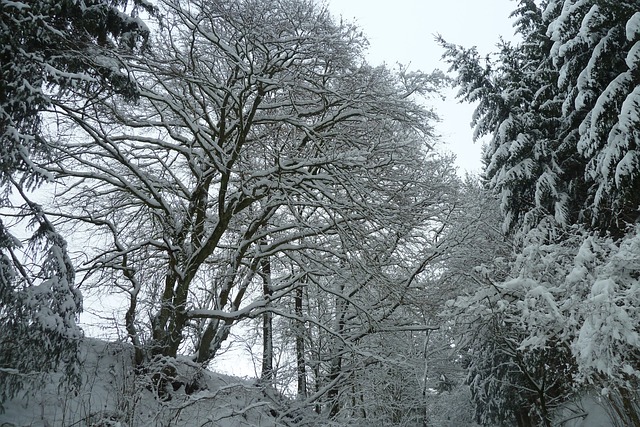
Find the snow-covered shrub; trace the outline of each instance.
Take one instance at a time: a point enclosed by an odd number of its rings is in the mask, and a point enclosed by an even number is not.
[[[605,395],[624,400],[624,392],[636,390],[639,384],[640,338],[640,236],[637,228],[618,241],[576,228],[569,229],[555,244],[543,237],[539,228],[529,233],[524,240],[523,248],[512,263],[507,278],[497,283],[490,282],[491,269],[478,270],[485,275],[484,284],[473,296],[459,298],[454,305],[460,312],[458,321],[474,324],[468,331],[474,334],[471,350],[470,381],[475,398],[489,407],[502,395],[508,396],[516,390],[519,384],[527,384],[527,389],[535,389],[535,384],[553,400],[559,399],[557,385],[563,389],[564,399],[569,398],[572,392],[595,387]],[[505,411],[505,402],[495,402],[495,408]],[[510,386],[505,389],[505,378]]]
[[[609,242],[604,263],[592,267],[592,274],[584,277],[585,299],[581,306],[581,321],[574,337],[572,348],[583,378],[588,381],[594,381],[594,378],[604,377],[613,385],[627,388],[637,386],[640,376],[640,237],[638,228],[615,245]],[[585,265],[598,256],[597,250],[603,251],[603,245],[598,245],[594,236],[585,241],[576,257],[574,271],[567,279],[568,283],[581,277],[587,269]]]

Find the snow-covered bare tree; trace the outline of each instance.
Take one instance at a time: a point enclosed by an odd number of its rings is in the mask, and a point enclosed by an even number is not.
[[[439,269],[449,242],[447,235],[449,218],[457,207],[457,185],[449,161],[435,157],[428,162],[420,180],[414,175],[415,183],[424,183],[413,188],[405,187],[405,197],[411,191],[418,191],[424,199],[426,210],[416,206],[409,212],[399,209],[394,223],[401,226],[402,234],[393,226],[371,235],[363,242],[351,241],[348,247],[349,262],[337,266],[343,268],[335,273],[311,276],[307,288],[314,297],[308,299],[304,306],[310,312],[303,320],[308,327],[308,381],[312,395],[326,390],[326,395],[319,404],[332,418],[342,420],[363,419],[364,424],[375,418],[380,425],[392,425],[400,419],[405,422],[424,418],[419,406],[407,411],[412,403],[399,401],[392,411],[389,401],[381,405],[381,396],[385,395],[383,380],[374,377],[408,372],[411,368],[404,350],[415,351],[414,337],[426,335],[438,323],[433,314],[426,315],[431,283],[425,279]],[[414,403],[422,401],[421,387],[402,387],[406,394],[412,394]],[[420,368],[412,375],[418,385],[422,372]],[[327,257],[316,259],[319,270],[326,262]]]
[[[81,308],[81,296],[74,283],[74,268],[67,254],[67,245],[33,197],[31,192],[53,176],[37,165],[52,157],[50,143],[42,128],[42,113],[72,87],[79,101],[99,91],[110,90],[133,96],[126,76],[111,68],[88,59],[95,54],[122,46],[130,50],[143,41],[147,34],[146,26],[124,11],[128,1],[93,0],[81,2],[62,0],[13,1],[1,0],[0,5],[0,326],[3,331],[0,344],[0,402],[14,395],[29,380],[63,362],[67,362],[68,373],[73,374],[77,341],[83,334],[74,321]],[[132,1],[133,8],[140,6],[138,1]]]
[[[84,229],[90,239],[83,249],[87,261],[80,269],[84,284],[104,287],[127,298],[123,324],[136,350],[138,364],[188,351],[199,364],[212,360],[238,320],[259,317],[268,312],[321,330],[331,337],[331,352],[320,355],[326,374],[311,399],[338,394],[340,382],[354,373],[356,366],[346,370],[347,356],[368,333],[429,329],[422,319],[398,318],[406,297],[415,291],[416,279],[438,256],[447,216],[454,207],[456,177],[450,159],[440,158],[431,151],[433,113],[415,100],[438,89],[442,76],[370,66],[361,57],[367,43],[356,27],[334,21],[325,9],[308,0],[211,0],[191,1],[165,0],[158,2],[163,24],[145,56],[121,56],[119,66],[135,80],[138,103],[133,107],[115,96],[99,96],[79,106],[55,103],[60,132],[70,132],[55,145],[55,161],[42,165],[62,183],[52,211],[61,223]],[[292,304],[295,295],[312,287],[325,295],[326,320],[303,315],[310,308]],[[298,366],[316,369],[311,358]],[[300,347],[308,357],[314,349]],[[263,291],[264,278],[269,282],[268,292]]]

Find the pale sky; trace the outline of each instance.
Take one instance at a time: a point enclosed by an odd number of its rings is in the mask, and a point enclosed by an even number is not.
[[[511,0],[326,0],[330,10],[336,16],[360,26],[370,42],[368,60],[375,65],[385,62],[392,67],[395,63],[410,64],[410,68],[429,72],[437,68],[446,71],[447,65],[439,60],[443,52],[434,40],[434,34],[440,34],[449,42],[468,47],[477,46],[480,53],[485,54],[494,51],[501,35],[504,39],[513,39],[514,30],[509,15],[517,5]],[[481,167],[480,158],[481,142],[472,143],[472,130],[469,125],[474,107],[464,104],[459,104],[454,96],[457,91],[449,90],[446,102],[433,99],[432,104],[441,118],[437,128],[444,144],[444,149],[456,154],[459,171],[479,172]]]

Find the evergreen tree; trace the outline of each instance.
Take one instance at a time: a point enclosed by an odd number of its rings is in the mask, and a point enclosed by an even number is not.
[[[592,0],[535,2],[523,0],[513,14],[522,42],[516,45],[502,42],[496,60],[482,59],[475,49],[466,49],[441,41],[446,50],[445,58],[457,74],[461,100],[478,103],[473,122],[476,136],[492,135],[485,153],[486,179],[501,196],[506,229],[513,231],[521,228],[525,231],[534,227],[545,217],[552,216],[559,227],[579,223],[592,229],[612,233],[620,237],[637,218],[638,196],[632,189],[638,184],[638,161],[636,151],[639,71],[638,66],[639,15],[637,2],[599,1]]]
[[[470,298],[458,300],[458,305],[493,321],[500,333],[477,335],[499,340],[493,351],[471,351],[472,366],[478,368],[471,384],[476,402],[482,404],[480,384],[489,384],[494,377],[513,386],[525,385],[517,370],[497,369],[505,364],[485,363],[507,353],[509,365],[523,360],[530,369],[540,364],[539,353],[553,347],[561,351],[546,354],[540,378],[562,377],[571,382],[576,371],[574,390],[593,383],[607,392],[622,422],[637,426],[637,409],[631,404],[637,387],[635,338],[634,305],[629,294],[636,280],[618,271],[605,279],[608,266],[617,265],[622,251],[632,265],[640,254],[633,249],[637,230],[632,227],[638,217],[638,122],[640,116],[638,68],[640,24],[637,1],[558,0],[538,2],[521,0],[513,14],[522,41],[514,46],[503,42],[495,60],[483,60],[474,49],[466,49],[443,42],[451,69],[457,72],[461,99],[479,103],[474,116],[476,136],[491,135],[485,154],[486,185],[500,197],[505,229],[516,239],[516,249],[505,271],[489,270],[496,277]],[[501,402],[478,407],[486,420],[513,422]],[[609,353],[599,353],[600,363],[586,357],[609,341],[594,331],[594,324],[607,325],[617,343],[608,342]],[[488,292],[494,297],[495,308],[482,311]],[[551,422],[548,415],[537,421],[532,418],[527,425]],[[604,319],[594,314],[603,312],[602,303],[610,315]],[[540,409],[538,403],[530,406],[529,417]],[[589,251],[585,242],[593,242],[599,250]],[[484,344],[477,340],[470,348],[479,350]],[[588,268],[580,263],[587,259],[596,264]],[[505,393],[483,393],[490,399]],[[569,399],[571,388],[559,395]],[[612,374],[612,365],[622,370]],[[511,354],[502,350],[512,348]]]
[[[444,57],[457,74],[457,83],[460,88],[459,97],[468,102],[478,102],[472,123],[475,127],[474,138],[491,135],[491,139],[484,151],[485,175],[488,185],[498,193],[501,203],[505,230],[514,231],[520,227],[530,229],[547,216],[554,216],[559,224],[566,224],[571,220],[569,216],[572,211],[569,196],[571,181],[567,175],[573,168],[565,171],[562,165],[571,161],[571,154],[561,150],[555,135],[560,123],[558,115],[559,105],[556,86],[557,76],[546,53],[552,44],[543,32],[550,18],[533,1],[522,1],[512,15],[516,19],[517,32],[523,37],[523,42],[517,45],[502,41],[494,59],[490,55],[483,59],[474,48],[467,49],[439,40],[446,50]]]
[[[70,378],[78,378],[75,363],[78,341],[83,333],[74,321],[81,308],[81,296],[74,284],[74,268],[68,255],[65,241],[57,232],[39,205],[31,199],[30,192],[52,177],[35,165],[37,160],[49,159],[49,145],[42,132],[43,114],[52,103],[63,99],[67,102],[78,103],[108,89],[134,96],[135,85],[107,59],[110,51],[120,47],[130,49],[140,46],[148,32],[140,20],[135,17],[138,7],[151,12],[153,8],[139,0],[134,0],[132,14],[126,12],[127,0],[42,0],[25,2],[0,0],[0,208],[9,215],[0,219],[0,326],[4,332],[0,335],[0,403],[12,397],[29,381],[64,361]],[[25,228],[35,230],[24,242],[15,236],[11,224],[19,232]],[[6,218],[16,219],[9,224]]]
[[[549,25],[547,33],[553,42],[549,55],[559,73],[558,87],[563,95],[562,119],[567,129],[566,135],[558,135],[585,160],[584,180],[589,185],[585,199],[583,224],[600,231],[607,231],[618,237],[623,236],[628,224],[637,221],[640,196],[635,190],[640,183],[638,154],[636,150],[638,141],[640,74],[638,66],[640,42],[640,16],[638,1],[582,1],[564,1],[560,15]]]

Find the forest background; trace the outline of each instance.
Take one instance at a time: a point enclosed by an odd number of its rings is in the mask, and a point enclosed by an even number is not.
[[[281,414],[307,410],[316,415],[296,419],[305,423],[412,425],[475,422],[485,425],[552,425],[584,416],[578,407],[585,398],[600,399],[618,425],[640,425],[637,391],[640,372],[638,326],[640,249],[636,225],[638,219],[640,14],[637,2],[583,0],[517,1],[513,13],[517,41],[502,41],[490,57],[438,37],[451,77],[405,67],[369,65],[366,58],[367,39],[353,23],[333,19],[325,8],[310,1],[104,1],[20,2],[2,0],[2,206],[0,276],[2,347],[1,360],[2,402],[30,389],[43,371],[65,367],[64,387],[77,387],[82,377],[77,355],[85,334],[76,323],[84,295],[117,296],[123,305],[115,323],[132,350],[134,372],[161,401],[169,399],[181,381],[175,363],[179,357],[203,369],[225,351],[238,324],[251,325],[248,344],[260,369],[258,387],[283,395]],[[437,150],[436,113],[422,100],[436,97],[452,80],[461,100],[477,103],[472,118],[475,139],[486,137],[481,178],[461,178],[456,174],[453,158]],[[475,414],[447,412],[443,407],[473,401]],[[42,189],[53,192],[52,200],[39,199]],[[181,389],[198,390],[191,381]]]

